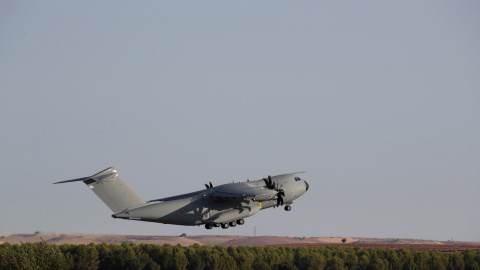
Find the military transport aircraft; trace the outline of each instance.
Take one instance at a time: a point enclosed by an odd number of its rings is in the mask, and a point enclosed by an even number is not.
[[[146,201],[139,196],[118,173],[115,168],[110,167],[92,176],[57,182],[53,184],[82,181],[113,211],[112,217],[124,219],[180,225],[198,225],[205,224],[205,228],[221,227],[225,229],[244,224],[244,218],[249,217],[266,208],[284,206],[285,211],[290,211],[293,201],[305,193],[309,188],[309,184],[293,173],[271,176],[259,180],[224,184],[214,187],[211,182],[205,184],[206,189],[190,193],[165,198]]]

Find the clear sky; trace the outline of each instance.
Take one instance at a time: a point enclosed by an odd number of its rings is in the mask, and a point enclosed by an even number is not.
[[[476,1],[192,1],[144,1],[140,2],[94,1],[1,1],[0,7],[0,234],[44,232],[176,235],[215,234],[253,235],[255,226],[258,235],[299,236],[338,236],[480,241],[480,2]],[[138,193],[147,200],[200,190],[208,180],[215,185],[295,171],[308,171],[300,176],[310,183],[310,190],[292,205],[293,210],[267,209],[246,220],[246,225],[226,230],[156,224],[112,219],[110,210],[82,183],[52,185],[57,181],[88,176],[113,165]]]

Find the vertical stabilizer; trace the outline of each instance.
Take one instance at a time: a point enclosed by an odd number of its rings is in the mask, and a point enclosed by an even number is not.
[[[116,169],[111,167],[90,177],[87,177],[63,181],[55,183],[56,184],[78,181],[82,181],[116,214],[126,209],[142,205],[146,203],[128,184],[118,173]]]

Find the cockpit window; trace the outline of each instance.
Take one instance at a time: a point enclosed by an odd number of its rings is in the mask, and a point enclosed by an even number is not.
[[[295,177],[295,179],[294,177],[295,181],[300,181],[301,180],[300,177]]]

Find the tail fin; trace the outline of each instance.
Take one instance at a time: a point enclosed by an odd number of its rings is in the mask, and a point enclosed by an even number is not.
[[[83,181],[115,214],[125,209],[141,205],[146,203],[128,184],[118,173],[116,169],[112,167],[110,167],[92,176],[57,182],[53,184],[56,184],[79,181]]]

